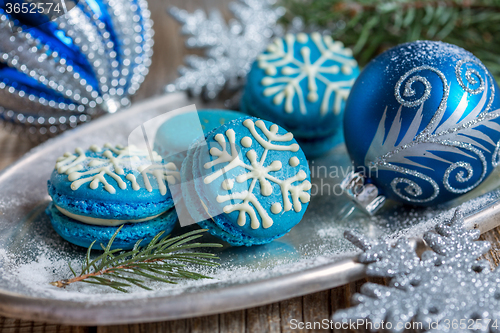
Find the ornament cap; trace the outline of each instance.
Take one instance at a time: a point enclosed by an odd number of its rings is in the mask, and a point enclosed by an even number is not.
[[[360,172],[355,172],[351,171],[344,179],[341,184],[343,192],[357,207],[370,216],[374,215],[383,205],[386,199],[384,195],[379,195],[379,190],[374,184],[366,183],[366,177]]]

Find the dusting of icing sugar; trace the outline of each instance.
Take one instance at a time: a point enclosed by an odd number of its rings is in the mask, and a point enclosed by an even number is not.
[[[156,281],[147,280],[145,284],[155,292],[147,291],[137,286],[133,286],[127,289],[129,293],[116,292],[110,288],[82,283],[76,283],[62,289],[51,286],[50,282],[60,279],[65,276],[70,277],[72,273],[68,266],[68,260],[73,268],[81,266],[82,262],[73,258],[69,259],[58,254],[53,255],[42,252],[38,257],[26,260],[21,263],[15,263],[13,259],[6,259],[5,264],[9,267],[8,276],[11,280],[17,280],[24,292],[32,297],[41,297],[60,300],[70,300],[76,302],[84,302],[88,305],[109,301],[137,300],[146,300],[152,298],[178,295],[184,293],[191,288],[202,289],[209,285],[217,284],[219,289],[229,285],[252,282],[252,281],[292,273],[321,265],[332,261],[332,255],[329,256],[322,254],[317,257],[298,258],[278,247],[278,254],[270,257],[268,252],[260,251],[253,255],[254,258],[243,265],[233,266],[234,258],[225,262],[221,262],[221,266],[213,267],[196,265],[189,268],[195,272],[214,278],[212,279],[179,279],[176,284],[168,284]],[[40,250],[47,250],[47,244],[40,248]],[[337,257],[344,258],[345,254],[336,254]]]
[[[352,50],[343,47],[342,42],[334,42],[330,36],[323,36],[316,32],[309,36],[303,33],[297,35],[287,34],[284,39],[277,38],[267,49],[268,53],[260,54],[257,59],[259,67],[265,70],[266,75],[260,83],[266,87],[263,92],[264,96],[273,96],[274,105],[280,105],[284,102],[284,108],[287,113],[294,112],[293,102],[296,97],[299,102],[299,109],[302,114],[307,114],[304,93],[300,85],[302,80],[307,79],[307,101],[314,103],[319,99],[317,81],[323,82],[326,86],[320,108],[320,114],[323,116],[333,109],[334,114],[340,114],[342,100],[346,100],[355,79],[340,81],[329,80],[324,74],[336,74],[340,71],[346,75],[351,75],[357,64],[352,57]],[[295,56],[294,46],[296,41],[302,44],[307,43],[310,37],[321,55],[317,60],[311,63],[311,48],[303,45],[300,49],[302,61]],[[338,63],[330,66],[323,66],[329,59]],[[335,94],[332,109],[330,102],[331,94]],[[277,76],[277,67],[281,67],[281,76]]]
[[[124,167],[127,166],[133,168],[133,165],[140,164],[142,160],[149,160],[152,164],[146,165],[140,165],[135,169],[143,176],[145,187],[150,193],[153,189],[147,175],[151,174],[156,178],[160,192],[164,196],[167,192],[166,179],[169,184],[173,184],[181,178],[173,162],[165,165],[156,164],[163,159],[155,151],[151,152],[132,146],[124,147],[120,145],[113,146],[107,142],[102,149],[95,145],[90,146],[89,150],[101,154],[98,156],[87,156],[84,150],[80,148],[75,148],[75,155],[68,152],[61,157],[57,159],[55,167],[58,173],[68,175],[68,180],[71,181],[71,189],[76,190],[86,183],[90,183],[89,188],[96,190],[101,183],[105,190],[112,194],[116,193],[115,187],[108,182],[105,176],[110,177],[116,181],[119,188],[123,190],[127,188],[127,183],[120,177],[125,174]],[[131,183],[132,189],[138,191],[140,187],[133,174],[129,174],[124,177]],[[83,172],[85,162],[90,169]]]
[[[289,151],[296,152],[299,148],[298,144],[282,145],[273,144],[272,141],[279,142],[285,142],[293,140],[293,136],[290,132],[283,135],[277,135],[279,127],[273,123],[269,130],[261,119],[255,122],[248,118],[242,123],[250,132],[253,137],[265,150],[259,160],[255,150],[248,150],[246,156],[250,162],[250,166],[241,160],[237,151],[235,133],[233,129],[228,129],[224,135],[219,133],[213,138],[220,145],[221,149],[214,147],[208,152],[217,159],[205,164],[204,168],[208,169],[222,163],[228,163],[227,165],[204,178],[204,183],[208,184],[234,168],[239,167],[244,168],[249,171],[236,177],[236,182],[243,183],[250,179],[252,180],[248,190],[236,193],[232,193],[225,195],[217,195],[216,200],[220,203],[241,199],[241,203],[224,205],[223,212],[228,213],[238,210],[239,214],[237,224],[243,227],[246,223],[246,215],[249,215],[252,229],[258,229],[260,225],[257,213],[260,217],[263,229],[273,226],[273,220],[253,193],[254,186],[259,180],[261,196],[271,196],[273,189],[272,182],[280,186],[285,211],[289,211],[293,208],[295,212],[301,212],[302,204],[310,201],[310,195],[307,191],[311,189],[311,184],[307,179],[307,174],[301,169],[295,176],[282,180],[268,174],[282,169],[282,163],[276,159],[267,166],[264,166],[268,151],[272,150],[279,151]],[[273,204],[270,211],[277,214],[278,206]],[[226,136],[232,151],[227,150]],[[225,190],[227,185],[225,179],[221,184]],[[255,127],[261,130],[265,138],[258,133]],[[291,185],[296,182],[302,182],[297,185]],[[278,203],[279,207],[281,212],[281,204]],[[290,193],[292,201],[288,198]]]

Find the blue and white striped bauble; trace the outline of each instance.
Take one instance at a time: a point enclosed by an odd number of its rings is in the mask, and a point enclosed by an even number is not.
[[[6,6],[7,0],[0,0],[0,119],[8,126],[21,133],[34,138],[44,138],[54,135],[107,112],[112,113],[130,103],[129,97],[135,93],[144,79],[151,61],[153,41],[152,23],[146,0],[80,0],[76,2],[66,1],[67,7],[71,9],[61,16],[52,18],[8,13]],[[15,0],[21,3],[37,2],[32,0]],[[47,23],[40,24],[40,20]]]

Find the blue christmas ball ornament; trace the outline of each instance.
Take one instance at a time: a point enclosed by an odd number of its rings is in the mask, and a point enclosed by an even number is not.
[[[459,47],[441,42],[427,41],[417,41],[397,46],[380,55],[369,63],[356,80],[346,104],[344,123],[345,142],[356,171],[344,180],[344,188],[366,212],[373,213],[381,206],[385,197],[407,204],[429,206],[446,202],[472,190],[484,181],[499,162],[500,132],[500,100],[498,96],[498,87],[491,74],[473,54]]]

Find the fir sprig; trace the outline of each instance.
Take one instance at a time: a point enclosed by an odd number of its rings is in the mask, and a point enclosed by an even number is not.
[[[330,30],[334,39],[339,40],[351,48],[361,67],[378,54],[397,44],[419,40],[440,40],[460,46],[470,51],[479,58],[499,81],[500,77],[500,0],[387,0],[280,0],[287,9],[287,15],[284,20],[290,20],[297,16],[302,18],[306,25],[311,25]]]
[[[88,248],[85,259],[82,265],[80,275],[67,263],[74,277],[49,283],[55,287],[63,288],[75,282],[82,282],[110,287],[121,292],[127,292],[125,288],[134,285],[147,290],[152,290],[144,284],[146,279],[173,284],[179,279],[200,279],[209,277],[186,269],[186,264],[195,264],[207,266],[218,266],[211,259],[220,259],[213,254],[209,253],[185,251],[197,248],[222,247],[222,244],[210,243],[189,243],[203,236],[199,233],[206,232],[206,229],[192,231],[173,238],[163,237],[164,232],[160,232],[144,247],[140,247],[140,239],[129,252],[118,249],[110,250],[114,240],[122,227],[119,227],[106,246],[100,244],[104,252],[93,260],[91,258],[91,250],[95,241]]]

